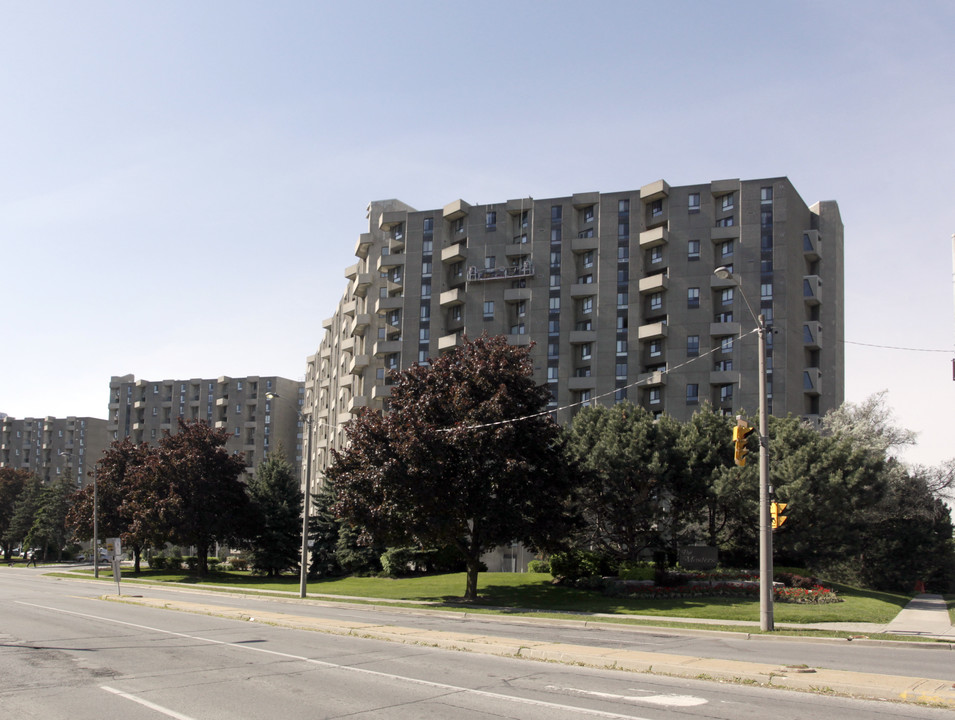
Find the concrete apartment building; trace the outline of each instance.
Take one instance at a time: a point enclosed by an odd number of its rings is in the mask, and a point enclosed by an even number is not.
[[[10,417],[0,418],[0,466],[32,471],[44,484],[63,476],[70,477],[80,487],[92,482],[87,475],[108,445],[107,421],[103,419],[70,416],[65,418],[48,417],[19,419]]]
[[[557,420],[567,423],[582,405],[630,400],[652,411],[687,420],[706,400],[727,415],[758,410],[756,323],[743,297],[772,327],[768,351],[770,413],[816,418],[844,401],[843,227],[836,201],[806,204],[786,177],[741,181],[736,178],[674,188],[662,180],[629,191],[606,193],[591,192],[550,199],[521,198],[480,206],[458,200],[438,209],[419,211],[397,200],[373,201],[368,208],[369,228],[355,244],[356,263],[344,270],[348,286],[334,314],[323,322],[324,336],[317,353],[308,359],[304,404],[312,419],[313,484],[317,485],[333,449],[344,443],[342,426],[359,406],[387,410],[390,390],[387,371],[421,362],[482,333],[506,334],[512,344],[533,345],[536,380],[550,386]],[[729,266],[743,289],[713,274],[719,266]]]
[[[302,383],[277,376],[152,381],[137,379],[132,375],[112,376],[110,383],[109,414],[107,430],[110,441],[128,437],[135,443],[146,442],[155,445],[165,432],[176,434],[179,420],[204,420],[216,429],[227,429],[231,436],[226,448],[234,453],[243,452],[249,474],[272,452],[281,447],[287,459],[299,470],[301,458],[302,432],[300,415],[304,391]]]

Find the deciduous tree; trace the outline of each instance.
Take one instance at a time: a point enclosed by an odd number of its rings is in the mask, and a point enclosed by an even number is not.
[[[0,546],[3,552],[3,561],[9,563],[11,559],[14,545],[22,539],[22,535],[14,541],[8,534],[13,519],[17,501],[27,481],[32,477],[32,473],[28,470],[5,467],[0,469]]]
[[[560,427],[545,413],[550,391],[533,383],[533,365],[527,348],[510,346],[503,337],[484,337],[464,343],[428,363],[392,374],[390,411],[384,416],[366,410],[347,426],[349,446],[336,454],[327,474],[338,492],[337,513],[362,529],[365,536],[388,544],[427,547],[455,545],[467,562],[466,599],[476,599],[481,554],[493,548],[518,539],[546,551],[565,539],[572,516],[569,510],[574,475],[562,452]]]

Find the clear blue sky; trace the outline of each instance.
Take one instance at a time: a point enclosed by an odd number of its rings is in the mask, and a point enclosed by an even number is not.
[[[424,210],[460,198],[473,203],[631,189],[661,178],[675,184],[788,175],[808,203],[835,198],[845,221],[847,399],[855,402],[885,388],[899,423],[921,433],[909,460],[933,464],[954,456],[955,392],[951,365],[955,338],[952,255],[955,94],[955,4],[947,1],[865,2],[465,2],[51,2],[0,3],[0,275],[3,293],[0,410],[14,416],[107,415],[109,376],[129,373],[148,379],[277,374],[299,380],[342,291],[369,200],[396,197]],[[938,352],[879,349],[853,343],[942,350]]]

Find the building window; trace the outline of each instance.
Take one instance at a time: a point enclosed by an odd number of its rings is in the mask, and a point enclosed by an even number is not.
[[[588,314],[592,313],[593,309],[593,297],[588,297],[581,300],[580,305],[580,314]]]
[[[733,254],[734,249],[732,240],[728,240],[723,242],[719,244],[720,255],[724,258]]]
[[[687,308],[699,308],[700,304],[700,288],[696,287],[690,287],[687,292]]]
[[[732,215],[717,220],[716,225],[718,227],[730,227],[734,226],[734,219]]]
[[[662,310],[662,293],[654,293],[650,295],[650,311],[658,311]]]
[[[592,356],[592,347],[591,343],[585,343],[580,346],[580,360],[590,360]]]
[[[618,262],[629,262],[629,246],[619,246],[617,252],[617,258]]]
[[[616,356],[626,356],[628,353],[628,349],[627,340],[619,339],[616,342]]]
[[[628,292],[617,292],[617,309],[626,309],[628,306]]]
[[[462,305],[456,305],[451,308],[451,321],[458,322],[462,320]]]
[[[699,335],[691,335],[687,337],[687,357],[694,357],[699,355],[699,348],[700,344]]]
[[[419,341],[427,342],[430,338],[430,328],[419,328]]]
[[[484,301],[483,306],[483,315],[485,320],[489,320],[493,319],[494,313],[494,301]]]
[[[734,207],[734,193],[729,193],[721,197],[721,209],[724,211],[732,210]]]
[[[663,216],[663,199],[659,199],[651,202],[649,206],[649,212],[651,218],[659,218]]]
[[[558,367],[547,367],[547,378],[549,382],[558,381]]]
[[[510,334],[515,335],[524,335],[526,331],[525,324],[520,322],[519,324],[511,326],[510,330]]]
[[[654,340],[650,342],[649,349],[649,357],[659,357],[662,353],[662,342],[659,340]]]
[[[701,243],[700,240],[688,240],[688,260],[699,260],[700,258]]]
[[[699,385],[694,383],[688,383],[686,387],[686,404],[691,405],[699,404]]]
[[[721,353],[731,353],[733,349],[733,336],[726,336],[721,339]]]
[[[587,223],[594,221],[594,209],[593,205],[583,209],[582,214],[582,222]]]
[[[462,233],[465,231],[465,227],[464,218],[459,218],[453,222],[452,228],[454,233],[459,234],[457,233]]]
[[[547,348],[548,358],[554,358],[558,357],[559,351],[559,344],[556,342],[549,342]]]
[[[496,231],[496,211],[486,211],[486,229],[489,231]]]
[[[430,320],[430,304],[422,304],[420,310],[420,320]]]
[[[688,196],[688,211],[691,213],[700,212],[700,193],[690,193]]]
[[[516,309],[516,313],[518,317],[522,317],[526,315],[526,301],[522,301],[517,302]]]
[[[549,308],[550,312],[559,312],[560,308],[560,297],[558,296],[549,298]]]
[[[772,283],[762,283],[761,286],[761,300],[767,301],[773,299],[773,287]]]
[[[553,269],[559,269],[561,265],[561,256],[559,251],[550,251],[550,267]]]
[[[773,200],[773,189],[770,185],[770,187],[762,187],[760,191],[761,204],[771,204]]]
[[[655,264],[663,261],[663,250],[662,246],[657,246],[649,250],[649,260],[650,264]]]
[[[593,267],[594,261],[594,252],[591,250],[585,252],[582,257],[583,263],[583,268],[588,268]]]
[[[559,334],[560,329],[559,324],[559,320],[553,319],[548,321],[548,330],[549,334]]]
[[[580,403],[584,406],[589,406],[591,401],[592,395],[592,391],[588,390],[584,390],[579,393]]]
[[[732,402],[733,398],[733,385],[728,384],[720,386],[720,402],[723,403],[728,402]]]
[[[734,297],[734,292],[733,288],[726,288],[721,291],[721,304],[725,306],[726,305],[732,305]]]
[[[661,390],[658,388],[652,388],[649,392],[649,404],[659,404],[661,401]]]
[[[553,288],[560,287],[561,281],[561,276],[558,274],[550,274],[550,287]]]
[[[577,284],[593,284],[593,274],[587,274],[577,277]]]
[[[484,258],[484,268],[487,270],[494,269],[496,266],[496,256],[488,256]]]
[[[620,380],[625,380],[627,376],[627,367],[628,367],[626,362],[619,362],[615,364],[615,379]]]
[[[421,299],[427,299],[431,298],[431,283],[422,283],[421,288]]]

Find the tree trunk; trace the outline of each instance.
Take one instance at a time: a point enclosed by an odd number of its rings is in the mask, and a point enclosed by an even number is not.
[[[140,571],[141,564],[140,566],[142,548],[137,545],[133,545],[134,573],[138,574]]]
[[[478,576],[480,568],[480,556],[469,555],[467,559],[467,565],[466,576],[467,574],[466,590],[464,598],[469,602],[473,602],[477,600],[477,588]]]
[[[203,578],[207,576],[208,572],[208,564],[207,560],[208,552],[208,545],[196,545],[197,557],[197,576]]]

